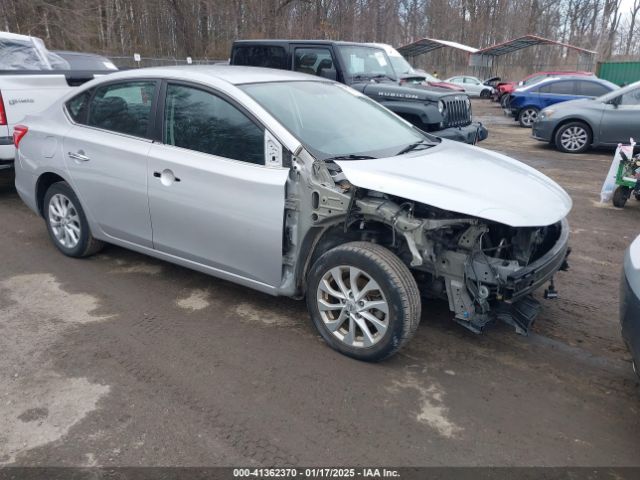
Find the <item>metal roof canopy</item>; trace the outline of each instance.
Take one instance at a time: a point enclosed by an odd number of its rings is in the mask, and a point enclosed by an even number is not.
[[[455,42],[429,38],[422,38],[411,43],[400,47],[397,49],[403,56],[412,57],[423,54],[445,47],[453,48],[464,51],[468,53],[474,53],[478,52],[478,49],[462,44]]]
[[[482,49],[472,52],[477,55],[486,56],[501,56],[522,49],[538,45],[551,45],[564,47],[568,49],[574,50],[582,54],[591,55],[595,56],[596,52],[560,42],[533,35],[528,35]]]

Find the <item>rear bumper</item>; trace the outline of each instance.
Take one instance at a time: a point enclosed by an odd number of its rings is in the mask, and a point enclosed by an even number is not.
[[[4,168],[1,165],[10,160],[12,164],[15,157],[15,149],[12,137],[0,136],[0,165],[0,169]]]
[[[461,142],[469,144],[473,144],[485,140],[488,136],[488,130],[479,122],[474,122],[466,126],[460,127],[454,127],[432,132],[435,135],[447,139]]]

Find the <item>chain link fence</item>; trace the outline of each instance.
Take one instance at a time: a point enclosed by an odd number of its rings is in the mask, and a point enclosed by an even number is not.
[[[128,69],[149,67],[164,66],[187,65],[187,64],[198,65],[208,65],[222,63],[228,63],[228,60],[224,59],[211,59],[207,58],[197,59],[192,59],[190,64],[186,58],[162,57],[140,57],[140,61],[136,61],[133,56],[120,56],[106,55],[119,69]]]

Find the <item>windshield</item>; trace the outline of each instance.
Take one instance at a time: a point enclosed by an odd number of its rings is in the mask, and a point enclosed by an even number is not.
[[[0,38],[0,51],[2,51],[2,55],[0,58],[0,70],[47,70],[51,68],[46,59],[42,57],[34,42]]]
[[[343,63],[346,76],[353,80],[364,79],[369,79],[377,77],[386,77],[396,81],[396,76],[390,62],[389,58],[383,50],[375,47],[355,46],[338,46],[337,49]]]
[[[595,99],[604,103],[608,102],[621,95],[623,95],[637,88],[640,88],[640,81],[631,84],[624,87],[620,88],[616,85],[609,82],[608,83],[613,86],[613,91],[610,92],[600,97]]]
[[[409,64],[405,58],[399,55],[389,55],[390,61],[394,70],[398,74],[411,74],[416,73],[412,66]]]
[[[423,142],[428,145],[434,144],[438,140],[421,132],[369,98],[339,84],[325,82],[299,81],[293,82],[263,83],[242,85],[239,87],[252,97],[292,133],[317,158],[321,160],[337,157],[351,156],[380,158],[396,155],[410,145]]]

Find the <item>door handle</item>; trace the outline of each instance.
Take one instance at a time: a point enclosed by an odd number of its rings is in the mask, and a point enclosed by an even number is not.
[[[153,176],[160,179],[162,184],[166,186],[170,185],[174,182],[179,182],[182,180],[175,176],[173,172],[169,169],[166,169],[161,172],[157,171],[153,171]]]
[[[77,161],[86,162],[90,160],[90,158],[89,157],[85,155],[84,151],[80,150],[76,153],[72,152],[68,152],[68,156],[72,159]]]

